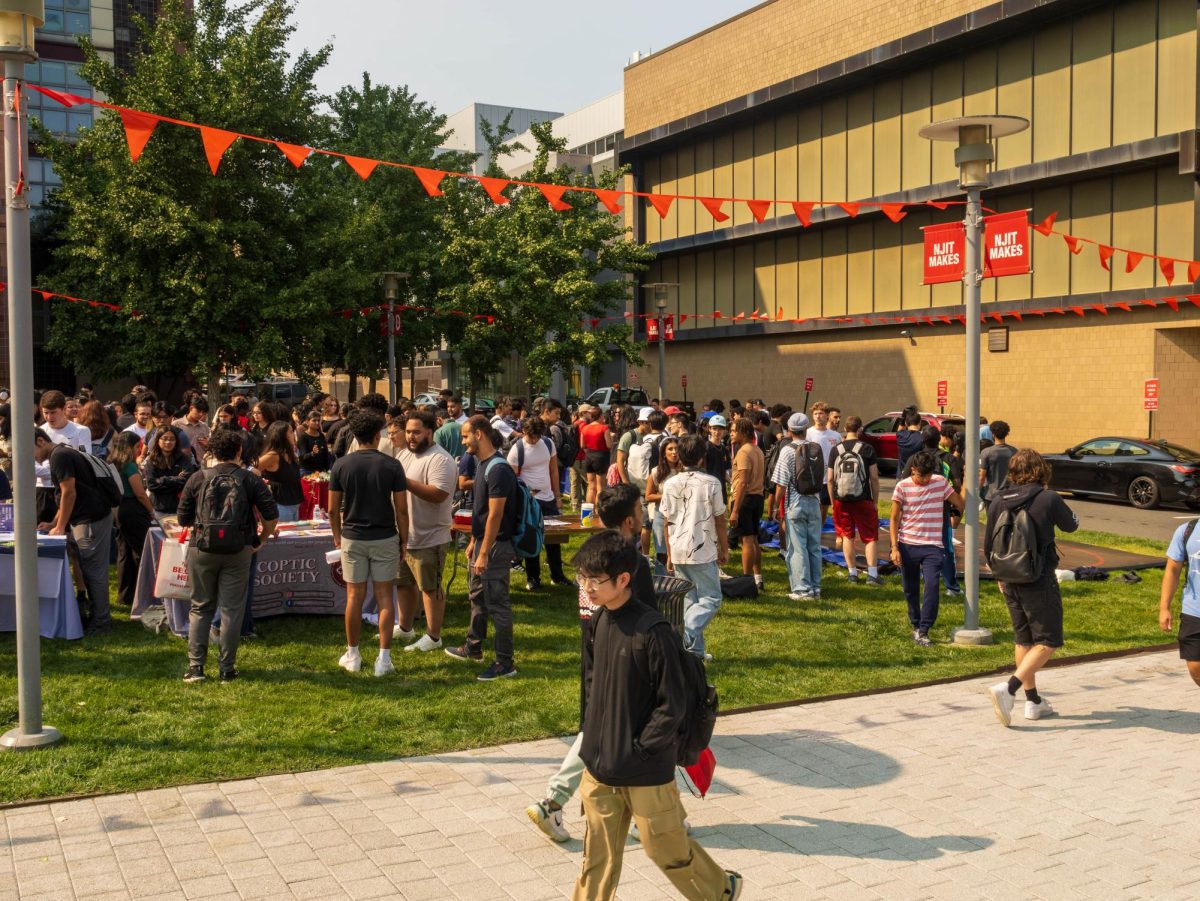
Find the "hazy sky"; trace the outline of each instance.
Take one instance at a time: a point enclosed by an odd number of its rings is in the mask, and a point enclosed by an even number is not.
[[[359,80],[365,70],[378,82],[408,85],[420,99],[433,103],[442,113],[450,114],[472,101],[568,112],[622,88],[622,70],[634,50],[660,49],[753,6],[758,0],[604,0],[598,3],[582,3],[577,0],[513,0],[487,3],[480,0],[296,0],[294,48],[316,48],[328,41],[334,45],[330,64],[318,77],[318,87],[327,92]]]

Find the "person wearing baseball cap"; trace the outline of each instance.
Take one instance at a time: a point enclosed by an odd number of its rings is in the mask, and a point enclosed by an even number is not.
[[[668,416],[672,415],[683,412],[678,406],[674,405],[669,405],[662,411]]]
[[[825,460],[823,448],[806,440],[806,434],[810,424],[809,417],[802,412],[795,412],[787,419],[787,426],[791,442],[780,450],[771,479],[775,487],[773,504],[782,508],[787,537],[785,554],[789,575],[789,600],[800,601],[820,599],[822,557],[820,544],[821,530],[819,490],[825,479]],[[812,491],[801,491],[798,481],[803,481]]]
[[[718,413],[713,413],[704,424],[707,442],[704,471],[715,478],[721,486],[723,500],[728,501],[727,476],[732,464],[728,442],[728,423],[724,416]]]

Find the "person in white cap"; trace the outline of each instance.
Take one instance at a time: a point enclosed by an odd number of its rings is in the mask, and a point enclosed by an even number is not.
[[[644,407],[639,410],[637,417],[636,427],[625,432],[620,437],[617,445],[616,462],[621,482],[628,484],[632,482],[629,470],[629,458],[631,447],[640,446],[645,435],[649,433],[648,417],[653,408]],[[643,478],[639,488],[644,492],[645,483]]]
[[[823,447],[805,439],[810,420],[803,412],[791,414],[787,423],[792,442],[780,451],[771,479],[775,486],[775,503],[782,507],[787,536],[786,559],[789,573],[790,599],[795,601],[820,600],[822,559],[820,546],[821,530],[820,491],[825,481],[826,462]]]
[[[650,406],[639,409],[635,441],[631,442],[624,460],[620,460],[624,481],[635,486],[645,497],[650,473],[658,463],[658,443],[662,439],[666,421],[666,415]],[[648,505],[644,505],[640,544],[644,555],[649,555],[651,539],[651,521]]]

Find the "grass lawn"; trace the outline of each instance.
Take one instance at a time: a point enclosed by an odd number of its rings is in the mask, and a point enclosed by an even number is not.
[[[376,656],[364,634],[365,671],[351,676],[335,665],[344,647],[340,619],[307,615],[260,620],[261,639],[241,646],[237,683],[186,685],[180,679],[185,667],[185,644],[175,637],[157,636],[120,615],[114,632],[100,640],[43,641],[45,720],[65,733],[65,744],[43,752],[0,754],[0,802],[83,793],[122,791],[344,765],[570,733],[577,728],[579,643],[575,592],[560,587],[525,593],[523,574],[513,573],[518,678],[487,684],[474,680],[479,666],[460,663],[439,652],[419,655],[395,652],[398,675],[376,680],[370,671]],[[787,600],[784,564],[774,552],[766,552],[767,592],[755,600],[728,601],[709,629],[710,676],[719,687],[725,709],[972,674],[1011,662],[1011,631],[1006,610],[993,583],[983,583],[982,620],[997,638],[994,647],[962,648],[948,644],[950,629],[963,620],[959,603],[944,601],[933,649],[918,649],[910,639],[898,575],[882,590],[848,586],[839,570],[826,566],[823,601],[802,605]],[[1136,586],[1113,582],[1064,585],[1066,657],[1170,641],[1156,626],[1161,570],[1150,570]],[[0,634],[0,725],[17,721],[15,636]],[[448,603],[446,639],[461,643],[468,618],[462,574]],[[1152,542],[1081,531],[1074,539],[1160,556],[1166,547]],[[210,649],[210,673],[215,674],[215,649]]]

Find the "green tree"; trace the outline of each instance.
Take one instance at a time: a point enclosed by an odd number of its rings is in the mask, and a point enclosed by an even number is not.
[[[303,290],[306,271],[325,262],[298,252],[310,239],[312,206],[296,188],[307,177],[271,145],[241,140],[225,153],[217,177],[212,176],[197,130],[160,123],[137,164],[131,162],[122,123],[115,113],[104,113],[93,128],[69,140],[39,139],[64,183],[54,199],[61,219],[50,282],[64,292],[119,303],[123,312],[114,315],[70,304],[58,309],[49,346],[78,370],[105,376],[196,371],[205,375],[214,401],[222,366],[244,366],[257,373],[286,368],[309,375],[319,366],[331,318],[329,297]],[[144,27],[145,45],[128,74],[117,70],[84,38],[82,75],[117,105],[300,145],[314,145],[330,135],[312,78],[326,62],[330,47],[289,57],[292,5],[284,0],[165,0],[154,28]]]
[[[524,355],[535,385],[546,386],[554,369],[583,365],[596,370],[615,353],[638,365],[642,358],[625,322],[606,319],[628,299],[631,282],[622,276],[646,269],[654,254],[648,246],[630,241],[622,219],[609,213],[594,193],[567,190],[562,198],[572,209],[556,212],[538,188],[512,185],[505,192],[510,202],[496,206],[476,182],[463,182],[447,190],[441,220],[443,236],[439,260],[438,287],[444,305],[494,319],[461,322],[453,329],[451,347],[467,369],[472,395],[485,376],[499,370],[510,351]],[[584,176],[566,166],[550,169],[550,154],[565,151],[566,141],[554,136],[550,122],[533,125],[531,131],[537,144],[533,166],[521,180],[562,186],[617,189],[626,170]],[[505,141],[512,135],[507,119],[496,127],[482,123],[491,156],[487,176],[504,178],[496,160],[518,147]],[[590,321],[603,320],[595,329]]]

